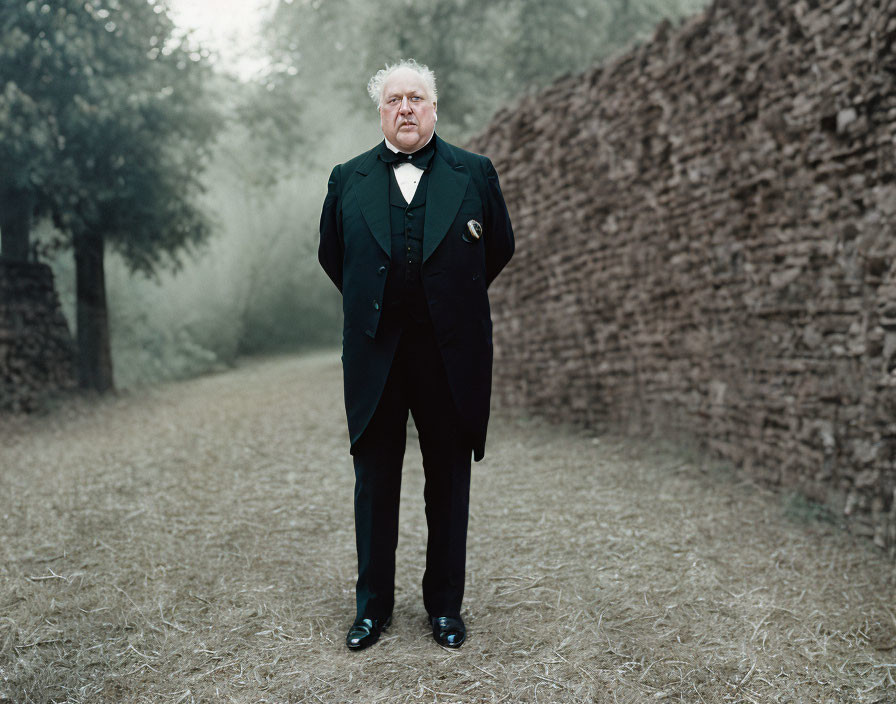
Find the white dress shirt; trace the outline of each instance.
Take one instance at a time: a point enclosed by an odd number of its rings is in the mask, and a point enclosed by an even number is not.
[[[409,204],[415,193],[424,170],[410,163],[404,163],[398,162],[393,166],[396,179],[403,196]],[[388,149],[395,153],[402,151],[385,139],[385,143]],[[431,135],[424,147],[431,141],[433,135]]]

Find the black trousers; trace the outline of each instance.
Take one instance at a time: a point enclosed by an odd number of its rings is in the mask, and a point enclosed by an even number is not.
[[[358,569],[356,589],[357,617],[386,617],[391,614],[394,603],[395,555],[398,537],[399,499],[408,414],[412,414],[419,436],[425,479],[424,499],[428,533],[425,570],[422,585],[425,609],[432,616],[459,616],[464,589],[466,543],[472,446],[452,398],[440,353],[430,324],[411,324],[404,327],[384,390],[372,419],[352,450],[356,479],[354,499]]]

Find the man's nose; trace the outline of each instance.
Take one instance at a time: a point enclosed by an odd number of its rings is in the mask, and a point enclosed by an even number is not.
[[[404,96],[401,101],[400,110],[402,112],[406,112],[410,111],[410,103],[408,97]]]

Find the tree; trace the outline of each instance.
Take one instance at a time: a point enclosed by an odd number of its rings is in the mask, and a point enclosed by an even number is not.
[[[440,0],[434,4],[408,0],[381,0],[376,4],[363,0],[280,0],[264,32],[272,55],[271,69],[262,82],[268,98],[252,103],[255,111],[273,116],[312,114],[315,101],[337,101],[342,114],[348,105],[361,107],[366,101],[362,87],[371,74],[385,63],[411,56],[429,65],[439,78],[439,133],[460,142],[484,128],[495,111],[530,88],[542,86],[562,74],[580,71],[650,32],[663,17],[676,18],[698,10],[708,0],[557,0],[547,3],[542,0],[495,0],[486,4],[477,0]],[[316,128],[333,129],[332,123],[312,121],[310,130],[303,127],[300,133],[306,136]],[[272,131],[272,139],[279,140],[285,131]]]
[[[78,365],[80,386],[105,392],[113,386],[103,260],[106,243],[117,248],[133,270],[151,274],[162,264],[178,265],[180,253],[209,235],[208,221],[190,200],[201,188],[199,177],[219,120],[203,99],[203,83],[208,78],[207,53],[191,45],[187,37],[177,35],[163,3],[150,0],[57,0],[51,4],[32,1],[0,5],[0,73],[7,81],[0,98],[0,220],[3,256],[20,259],[27,256],[31,215],[51,217],[63,237],[58,246],[72,246],[76,264]]]

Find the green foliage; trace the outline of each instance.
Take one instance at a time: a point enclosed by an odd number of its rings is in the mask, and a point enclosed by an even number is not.
[[[204,57],[173,27],[161,3],[142,0],[60,0],[52,3],[18,2],[0,5],[0,154],[0,185],[26,186],[40,195],[42,212],[54,214],[66,237],[85,227],[101,228],[120,255],[108,257],[106,269],[115,375],[123,386],[192,374],[233,361],[236,355],[318,344],[338,344],[340,299],[316,263],[317,226],[329,169],[381,139],[376,109],[365,92],[368,78],[386,63],[411,55],[435,69],[439,82],[439,134],[459,143],[485,128],[494,111],[523,93],[565,73],[578,72],[651,32],[658,20],[697,10],[704,0],[491,0],[441,0],[431,3],[402,0],[278,0],[263,33],[271,62],[255,82],[243,82],[209,71]],[[74,306],[71,264],[54,264],[69,310]],[[162,272],[157,264],[181,252],[181,272]],[[218,120],[211,107],[230,118],[212,142]],[[155,273],[151,277],[131,276],[129,269]]]
[[[376,4],[363,0],[281,0],[265,30],[274,61],[262,84],[269,98],[253,105],[261,113],[293,101],[292,114],[314,111],[313,104],[321,100],[341,117],[345,110],[371,108],[364,89],[369,76],[386,63],[413,56],[434,70],[439,80],[439,133],[460,142],[484,128],[495,110],[531,88],[542,86],[562,74],[578,72],[646,36],[663,18],[679,18],[700,9],[705,0],[557,0],[547,3],[537,0],[441,0],[436,3],[422,3],[411,0],[382,0]],[[312,122],[301,130],[311,142],[320,129],[338,129],[338,123]]]
[[[210,186],[212,209],[223,214],[248,183],[255,195],[240,206],[240,214],[220,218],[224,235],[240,255],[244,293],[227,292],[239,317],[243,351],[257,352],[292,344],[330,342],[329,331],[337,331],[339,303],[328,281],[319,274],[316,259],[317,225],[327,174],[333,164],[355,155],[381,138],[376,110],[365,91],[368,78],[386,63],[412,55],[436,70],[439,83],[439,134],[460,143],[486,126],[494,111],[528,89],[545,84],[560,74],[579,71],[650,32],[663,17],[676,17],[697,9],[704,0],[558,0],[549,4],[532,0],[442,0],[433,4],[410,0],[280,0],[264,29],[271,60],[267,70],[253,83],[233,87],[239,124],[232,124],[218,146],[219,175]],[[242,182],[225,179],[224,175],[241,173]]]
[[[131,273],[122,257],[114,252],[105,259],[112,352],[116,385],[123,389],[218,370],[234,363],[239,355],[339,344],[340,297],[317,263],[316,250],[318,210],[326,192],[326,178],[313,169],[266,186],[250,185],[263,168],[264,160],[254,150],[243,129],[235,124],[221,135],[204,176],[205,190],[196,205],[210,215],[214,236],[185,256],[181,270],[158,272],[150,277]],[[65,315],[73,322],[75,309],[75,277],[71,257],[60,251],[51,260]],[[35,232],[42,241],[53,238],[52,228],[44,221]]]
[[[38,214],[51,215],[60,232],[73,238],[85,233],[103,236],[119,250],[133,269],[152,272],[167,255],[172,262],[182,248],[207,236],[208,225],[189,197],[199,189],[203,157],[217,125],[216,116],[202,100],[202,86],[209,73],[203,61],[205,54],[177,35],[163,3],[144,0],[60,0],[44,3],[33,1],[0,4],[0,75],[7,81],[0,96],[0,190],[28,190],[34,195]]]

